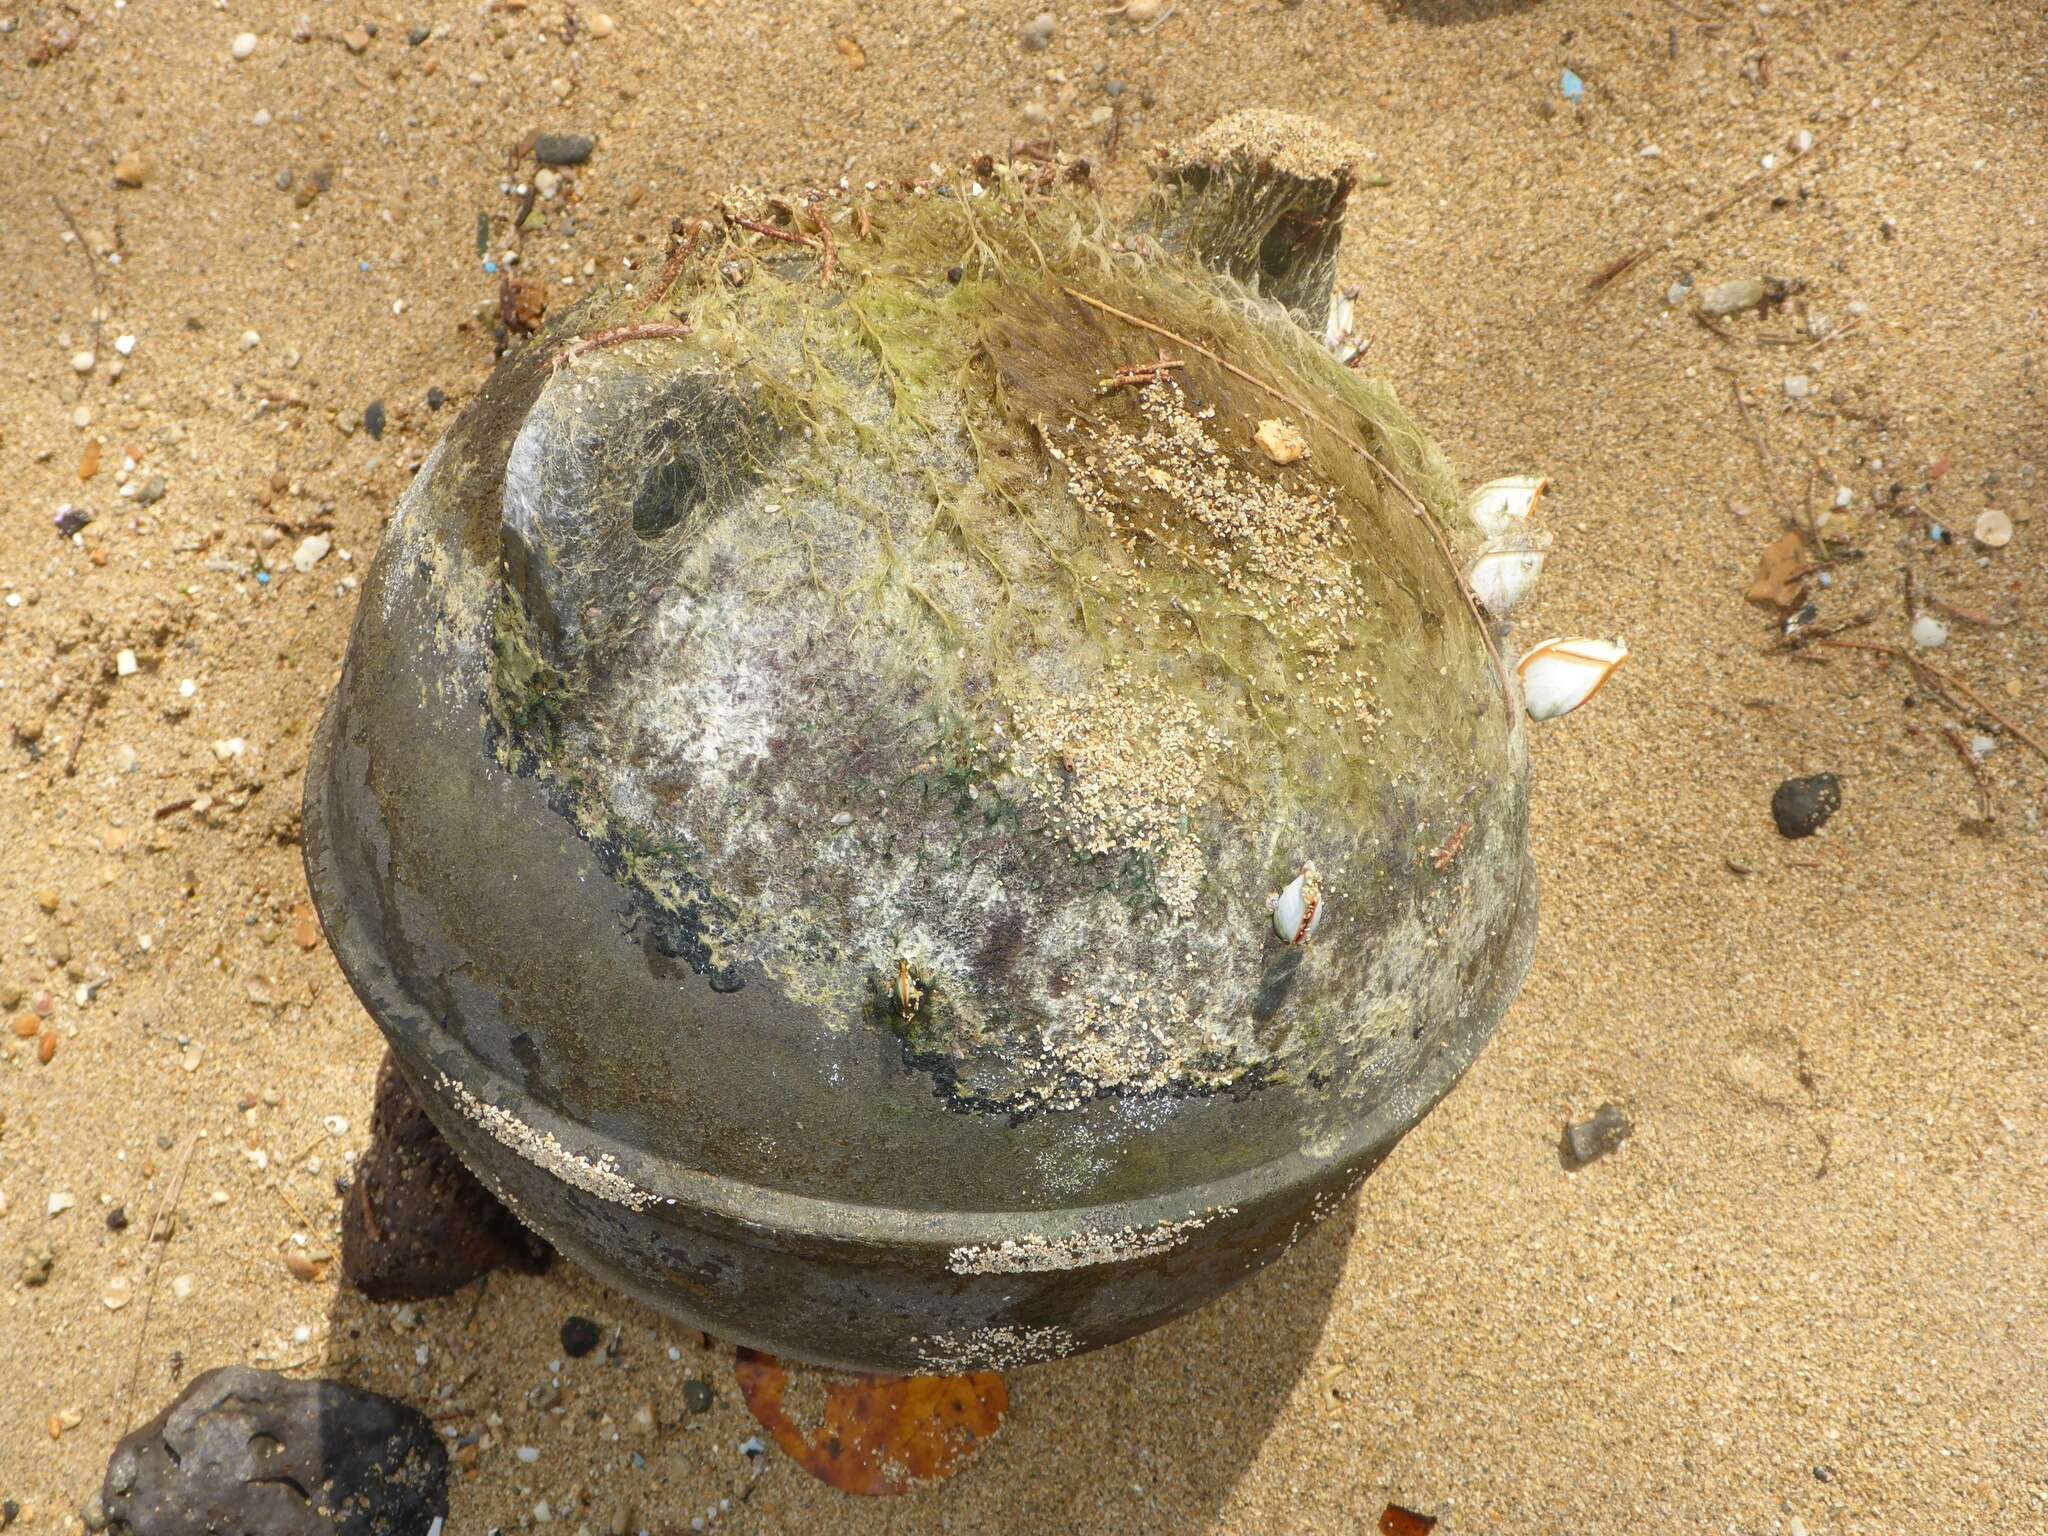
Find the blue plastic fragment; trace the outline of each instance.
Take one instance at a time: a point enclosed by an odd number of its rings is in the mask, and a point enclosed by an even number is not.
[[[1562,70],[1561,81],[1561,93],[1567,101],[1578,102],[1583,98],[1585,91],[1584,82],[1574,71],[1567,67]]]
[[[259,570],[256,579],[260,585],[267,585],[270,580],[270,573],[266,570]]]
[[[1929,529],[1929,539],[1934,542],[1945,542],[1947,537],[1945,529],[1940,524],[1932,524]]]
[[[493,260],[485,260],[483,263],[483,269],[486,274],[496,275],[499,271],[498,264]]]

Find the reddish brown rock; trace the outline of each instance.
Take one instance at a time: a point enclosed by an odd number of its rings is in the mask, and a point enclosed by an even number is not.
[[[540,1273],[553,1256],[550,1248],[521,1225],[462,1164],[419,1105],[387,1053],[379,1075],[368,1150],[344,1206],[342,1256],[345,1278],[363,1295],[377,1301],[419,1300],[448,1294],[491,1270],[506,1266],[525,1273]]]

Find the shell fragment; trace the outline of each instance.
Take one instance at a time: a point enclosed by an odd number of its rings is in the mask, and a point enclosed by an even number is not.
[[[1525,711],[1532,720],[1550,720],[1568,713],[1588,701],[1629,654],[1625,642],[1618,639],[1611,641],[1587,638],[1556,638],[1542,642],[1523,656],[1516,666],[1523,687]]]

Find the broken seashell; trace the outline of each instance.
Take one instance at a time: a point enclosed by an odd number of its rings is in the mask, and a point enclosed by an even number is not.
[[[1546,532],[1511,533],[1489,540],[1467,568],[1466,581],[1475,598],[1495,617],[1504,617],[1522,604],[1531,593],[1540,574],[1553,538]]]
[[[1513,476],[1488,482],[1473,493],[1468,504],[1468,515],[1476,528],[1490,539],[1523,527],[1549,484],[1547,478],[1539,476]]]
[[[1317,871],[1310,863],[1274,898],[1272,915],[1275,930],[1284,941],[1292,945],[1306,945],[1321,920],[1325,909]]]
[[[1533,720],[1549,720],[1566,714],[1588,701],[1629,653],[1624,641],[1585,638],[1551,638],[1534,647],[1516,664],[1523,688],[1525,713]]]

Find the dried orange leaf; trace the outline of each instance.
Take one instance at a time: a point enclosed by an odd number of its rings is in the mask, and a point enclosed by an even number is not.
[[[1801,536],[1795,532],[1785,534],[1764,549],[1760,554],[1755,575],[1746,595],[1748,602],[1788,610],[1798,606],[1809,569]]]
[[[799,1366],[788,1370],[774,1357],[740,1346],[735,1355],[735,1373],[747,1407],[780,1447],[816,1478],[845,1493],[870,1496],[896,1495],[949,1478],[994,1434],[1008,1411],[1007,1385],[1000,1374],[985,1371],[962,1376],[895,1376]]]
[[[1438,1523],[1436,1517],[1424,1514],[1390,1502],[1383,1511],[1379,1521],[1380,1536],[1428,1536]]]

